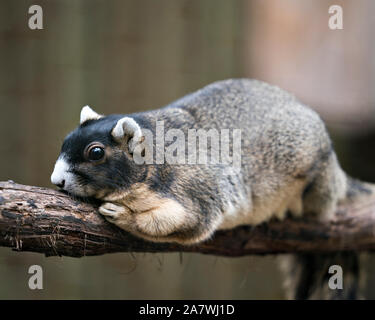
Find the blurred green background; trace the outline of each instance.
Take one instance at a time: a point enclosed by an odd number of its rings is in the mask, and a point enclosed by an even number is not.
[[[213,81],[237,77],[250,77],[268,81],[292,92],[301,100],[315,108],[327,122],[344,169],[353,175],[369,181],[375,181],[374,157],[375,133],[375,93],[373,89],[375,74],[375,43],[372,35],[375,25],[375,1],[339,1],[344,11],[344,30],[328,29],[328,9],[333,1],[293,0],[130,0],[122,1],[76,0],[24,1],[0,0],[0,180],[11,179],[19,183],[52,187],[49,179],[63,139],[78,123],[81,106],[88,104],[100,113],[127,113],[158,108]],[[0,299],[39,299],[283,299],[282,280],[275,256],[252,256],[240,258],[228,258],[191,254],[151,254],[115,254],[77,259],[64,257],[45,257],[39,254],[14,252],[7,248],[0,248]],[[33,264],[42,265],[44,272],[44,289],[32,291],[28,287],[28,267]],[[43,8],[43,30],[29,30],[28,25],[28,9],[35,3]],[[370,256],[364,266],[369,271],[366,281],[366,298],[375,298],[375,278],[371,272],[375,260]]]

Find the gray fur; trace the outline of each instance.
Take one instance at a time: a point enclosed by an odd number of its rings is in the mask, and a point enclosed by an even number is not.
[[[186,179],[210,181],[212,193],[208,190],[200,196],[215,199],[213,205],[218,204],[210,212],[218,212],[217,219],[223,220],[219,227],[226,228],[226,211],[229,207],[241,209],[245,204],[246,213],[236,215],[240,218],[229,223],[230,227],[243,223],[256,224],[263,222],[274,216],[283,218],[288,210],[297,215],[307,211],[329,218],[334,212],[338,201],[345,198],[346,190],[346,178],[338,163],[324,124],[317,113],[302,104],[292,95],[274,86],[255,80],[240,79],[216,82],[177,101],[167,108],[164,108],[150,114],[152,118],[162,119],[175,125],[176,118],[180,119],[179,128],[227,129],[242,129],[242,171],[236,177],[223,175],[224,168],[217,166],[202,169],[198,167],[191,166],[183,170],[175,167],[176,182],[183,190]],[[303,196],[304,189],[310,184],[309,192]],[[236,180],[230,184],[228,179]]]

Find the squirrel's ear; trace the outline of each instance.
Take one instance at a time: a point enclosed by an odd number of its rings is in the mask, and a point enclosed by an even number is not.
[[[87,121],[90,120],[96,120],[104,116],[100,115],[94,111],[87,105],[82,108],[80,115],[80,124],[82,124]]]
[[[129,149],[130,153],[133,153],[134,149],[138,143],[142,142],[142,132],[140,127],[135,120],[129,117],[124,117],[117,121],[117,122],[111,133],[115,140],[119,142],[120,142],[126,137],[124,136],[128,136],[130,137],[129,142]]]

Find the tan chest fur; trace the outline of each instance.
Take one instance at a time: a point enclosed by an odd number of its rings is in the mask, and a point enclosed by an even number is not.
[[[118,204],[125,209],[117,219],[116,224],[122,227],[126,230],[142,233],[144,237],[148,235],[152,237],[154,242],[156,240],[154,237],[161,237],[160,240],[172,232],[182,227],[188,227],[191,221],[182,205],[172,199],[163,197],[148,188],[148,186],[142,183],[138,183],[133,185],[130,189],[125,192],[117,192],[108,196],[103,200]]]

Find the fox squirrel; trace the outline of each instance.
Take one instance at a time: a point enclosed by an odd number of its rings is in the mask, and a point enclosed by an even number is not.
[[[315,214],[320,220],[333,218],[338,203],[371,193],[375,190],[372,185],[356,181],[346,175],[339,164],[326,128],[318,114],[300,102],[292,95],[275,86],[260,81],[247,79],[231,79],[216,82],[184,97],[161,109],[127,115],[100,115],[87,106],[82,109],[79,126],[65,138],[51,178],[51,182],[72,195],[97,198],[103,202],[98,211],[108,220],[121,228],[149,241],[172,242],[188,245],[210,239],[216,230],[232,228],[244,224],[255,225],[268,221],[272,216],[282,220],[288,212],[297,217],[303,214]],[[200,150],[207,151],[212,157],[200,159],[201,154],[192,156],[189,147],[196,146],[196,137],[199,141]],[[158,137],[158,127],[168,130],[169,137]],[[234,166],[234,159],[240,159],[239,167]],[[170,147],[168,158],[163,152]],[[191,140],[191,129],[196,135]],[[205,133],[206,142],[199,134]],[[227,145],[227,154],[222,150]]]

